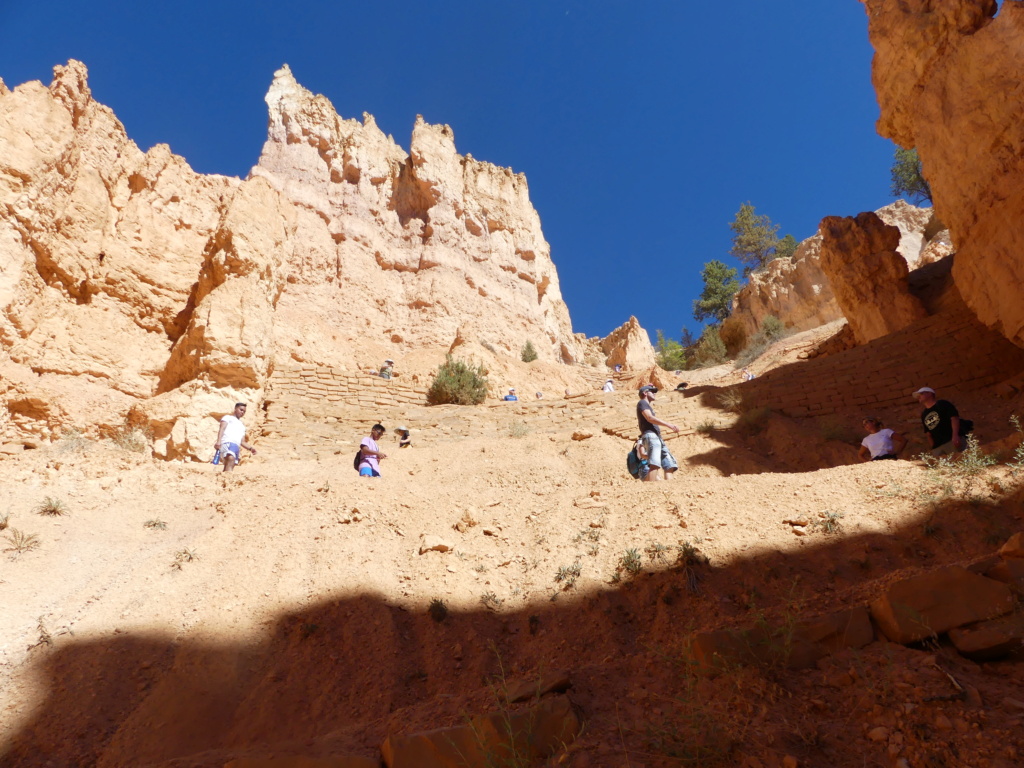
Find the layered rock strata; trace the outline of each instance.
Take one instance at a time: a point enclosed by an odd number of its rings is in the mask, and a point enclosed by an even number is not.
[[[880,107],[879,133],[904,147],[916,147],[932,192],[936,211],[949,228],[957,256],[952,275],[966,303],[986,325],[993,327],[1019,346],[1024,346],[1024,259],[1024,232],[1018,224],[1024,214],[1024,102],[1020,97],[1024,73],[1024,3],[995,0],[942,0],[938,2],[907,2],[903,0],[864,0],[868,16],[870,38],[875,50],[872,75]]]

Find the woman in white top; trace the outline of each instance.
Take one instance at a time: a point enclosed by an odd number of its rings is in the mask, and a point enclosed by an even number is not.
[[[897,459],[899,454],[906,445],[906,439],[899,433],[884,427],[882,421],[876,417],[863,419],[862,425],[868,434],[862,441],[859,451],[860,460],[869,461],[891,459]]]

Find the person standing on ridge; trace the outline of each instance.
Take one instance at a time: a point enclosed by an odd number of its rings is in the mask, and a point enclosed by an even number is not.
[[[639,389],[639,400],[636,410],[642,441],[647,453],[649,472],[642,480],[649,481],[661,480],[656,473],[659,468],[663,471],[664,479],[669,480],[678,469],[678,464],[661,437],[660,427],[663,426],[678,434],[679,427],[659,418],[654,414],[653,405],[658,388],[648,383]]]
[[[221,419],[219,431],[214,449],[222,454],[223,472],[232,472],[236,464],[240,459],[240,448],[246,448],[252,455],[256,455],[256,449],[244,441],[246,428],[241,419],[245,414],[247,407],[245,403],[236,403],[233,414],[226,415]]]

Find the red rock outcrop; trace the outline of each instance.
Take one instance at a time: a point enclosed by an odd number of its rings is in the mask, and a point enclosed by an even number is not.
[[[881,109],[878,132],[901,145],[917,149],[932,191],[935,208],[949,229],[957,254],[952,274],[961,295],[982,322],[996,329],[1019,346],[1024,346],[1024,304],[1022,300],[1024,233],[1017,224],[1024,213],[1024,122],[1019,92],[1024,76],[1024,56],[1020,55],[1024,32],[1024,4],[1017,2],[998,3],[994,0],[864,0],[874,49],[873,80]]]
[[[629,320],[602,340],[601,345],[602,352],[606,355],[605,361],[608,366],[622,365],[626,370],[637,371],[653,368],[656,364],[655,354],[646,331],[641,327],[638,320],[631,316]]]
[[[756,333],[765,316],[772,315],[780,319],[789,328],[796,331],[807,330],[844,317],[828,278],[820,264],[821,228],[815,235],[801,242],[792,257],[776,259],[751,275],[749,281],[735,296],[731,316],[732,322],[742,322],[748,338]],[[911,270],[923,264],[949,254],[950,249],[942,245],[942,226],[930,208],[920,208],[899,200],[874,212],[882,221],[899,229],[899,252]]]
[[[57,68],[50,87],[35,82],[0,91],[0,396],[0,434],[9,440],[49,439],[73,425],[92,429],[125,418],[147,421],[155,433],[157,454],[170,458],[205,455],[216,433],[216,420],[236,399],[258,403],[274,364],[287,361],[368,368],[386,357],[434,349],[439,360],[462,329],[495,354],[517,358],[527,340],[550,365],[593,357],[590,343],[573,334],[553,263],[523,175],[457,154],[451,128],[416,121],[408,154],[364,115],[363,122],[339,118],[329,101],[298,86],[287,66],[278,71],[267,95],[270,125],[261,158],[247,180],[197,174],[164,144],[142,153],[110,110],[92,99],[84,64],[74,61]]]
[[[821,221],[821,266],[833,288],[837,302],[841,308],[858,343],[862,344],[903,328],[927,314],[918,299],[909,293],[907,282],[908,270],[906,261],[896,250],[900,243],[900,231],[898,227],[885,224],[876,213],[866,212],[854,217],[827,217]]]

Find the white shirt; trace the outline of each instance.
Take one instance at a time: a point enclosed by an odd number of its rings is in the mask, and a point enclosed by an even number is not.
[[[887,429],[882,429],[875,433],[867,435],[862,441],[862,445],[868,448],[871,456],[871,458],[894,453],[894,448],[892,440],[893,430]]]
[[[228,414],[221,419],[221,424],[225,426],[222,438],[222,442],[234,443],[240,446],[243,440],[246,429],[244,424],[236,417],[232,414]]]
[[[612,383],[610,382],[606,382],[603,388],[603,392],[612,392],[614,391],[614,387]]]

